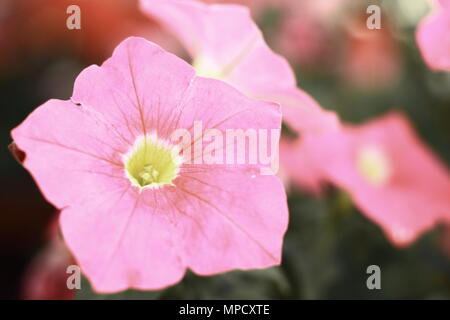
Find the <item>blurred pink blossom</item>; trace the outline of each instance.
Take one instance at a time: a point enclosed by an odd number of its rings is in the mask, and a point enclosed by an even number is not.
[[[344,42],[344,55],[342,65],[342,76],[346,83],[354,87],[365,89],[383,88],[391,86],[398,80],[402,69],[400,51],[397,40],[393,37],[393,29],[388,19],[387,15],[383,16],[382,29],[367,29],[366,22],[367,16],[353,16],[347,23],[346,28],[346,34]]]
[[[280,29],[277,33],[273,42],[276,50],[281,53],[291,62],[303,66],[309,66],[325,60],[323,58],[329,49],[326,32],[323,25],[314,17],[305,13],[299,13],[290,15],[282,19]]]
[[[326,60],[326,56],[331,54],[331,33],[336,23],[340,18],[340,14],[343,10],[351,2],[347,0],[247,0],[202,0],[208,3],[230,3],[243,5],[249,8],[254,18],[258,21],[264,20],[264,13],[272,12],[278,15],[278,20],[272,30],[267,33],[268,41],[272,44],[275,51],[280,53],[292,63],[305,67],[313,65],[323,64]]]
[[[359,126],[346,126],[341,130],[321,135],[310,136],[305,143],[314,155],[314,161],[320,166],[328,180],[348,192],[359,209],[382,228],[393,243],[400,246],[409,244],[425,231],[431,228],[438,222],[450,222],[450,176],[448,170],[431,151],[419,140],[406,118],[401,113],[392,113]]]
[[[281,165],[279,175],[287,188],[295,187],[308,192],[312,194],[319,195],[323,188],[323,173],[315,165],[313,159],[305,148],[302,139],[298,139],[292,140],[288,138],[284,138],[280,140],[280,159]]]
[[[416,36],[417,43],[421,53],[425,61],[430,68],[434,70],[439,70],[450,71],[450,0],[440,0],[437,1],[434,9],[420,24],[417,29]]]
[[[293,186],[316,195],[320,195],[324,185],[324,176],[320,166],[326,164],[315,162],[312,150],[304,145],[304,141],[312,136],[326,132],[331,133],[341,129],[341,125],[340,120],[335,112],[318,109],[294,108],[285,109],[284,119],[288,119],[289,129],[296,133],[301,133],[295,137],[282,136],[280,143],[280,171],[281,177],[287,187]]]

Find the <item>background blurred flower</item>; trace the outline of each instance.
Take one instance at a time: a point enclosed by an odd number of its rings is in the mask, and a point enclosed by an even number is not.
[[[438,222],[448,222],[450,218],[450,176],[448,170],[418,138],[404,116],[399,113],[393,113],[358,126],[347,126],[341,131],[308,138],[307,147],[313,149],[315,160],[324,170],[329,181],[349,192],[354,202],[370,219],[379,224],[394,243],[401,246],[409,244],[425,231],[431,228]]]
[[[297,12],[293,11],[286,17],[282,18],[279,29],[276,36],[272,36],[275,50],[281,53],[292,63],[302,66],[312,66],[324,61],[328,50],[330,50],[330,41],[327,37],[327,33],[322,24],[313,16],[303,11]]]
[[[308,154],[308,150],[304,146],[302,138],[292,139],[285,137],[280,140],[280,160],[281,164],[280,169],[280,177],[283,181],[288,189],[291,187],[295,187],[313,194],[318,195],[321,193],[323,185],[323,175],[320,169],[315,167],[315,164],[312,157]]]
[[[368,29],[366,25],[367,15],[358,14],[350,16],[345,26],[344,47],[342,67],[340,70],[342,78],[346,83],[354,88],[369,89],[378,89],[391,86],[399,79],[402,67],[402,63],[400,57],[400,49],[394,36],[392,27],[387,14],[382,15],[382,29]]]
[[[425,61],[431,69],[438,70],[450,71],[450,0],[433,0],[435,7],[432,13],[429,14],[421,23],[417,28],[416,39],[422,55]]]
[[[280,158],[281,170],[280,174],[286,186],[292,185],[310,193],[317,195],[321,193],[324,177],[320,167],[323,163],[315,161],[310,148],[305,147],[304,142],[304,138],[327,132],[333,132],[340,129],[341,125],[340,121],[336,113],[329,111],[325,111],[319,108],[286,108],[282,119],[285,119],[285,131],[280,140]]]

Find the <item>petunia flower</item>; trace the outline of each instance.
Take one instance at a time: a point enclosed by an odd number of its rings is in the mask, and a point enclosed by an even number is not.
[[[359,209],[370,219],[381,226],[393,243],[400,246],[409,244],[423,232],[433,227],[436,223],[450,221],[450,176],[448,170],[428,148],[419,140],[406,118],[401,114],[395,112],[359,126],[347,126],[337,131],[309,137],[305,144],[307,148],[312,148],[315,159],[329,181],[348,192]]]
[[[323,110],[316,101],[303,91],[297,88],[295,75],[285,58],[273,52],[266,43],[261,32],[253,21],[247,8],[239,5],[224,5],[218,4],[208,5],[200,2],[189,0],[141,0],[140,5],[144,13],[157,20],[168,29],[174,33],[186,48],[192,59],[192,63],[198,75],[223,80],[247,95],[254,98],[277,102],[282,105],[283,121],[298,134],[304,135],[334,127],[338,125],[338,119],[334,112]],[[290,160],[280,159],[281,164]],[[300,180],[299,184],[309,184]],[[290,171],[288,166],[284,171]]]
[[[12,131],[13,138],[19,149],[26,153],[24,164],[36,181],[45,197],[61,211],[61,228],[66,243],[95,289],[101,292],[115,292],[129,288],[146,289],[159,289],[178,282],[188,268],[200,275],[209,275],[234,269],[262,268],[279,264],[283,236],[286,230],[288,213],[284,189],[277,176],[260,174],[261,169],[270,165],[259,162],[255,164],[197,164],[188,144],[173,142],[172,134],[182,129],[191,133],[198,120],[207,127],[222,132],[233,129],[280,130],[281,115],[278,105],[249,98],[223,82],[196,76],[194,69],[182,60],[141,38],[128,38],[116,48],[112,57],[99,66],[88,67],[76,79],[72,98],[68,101],[50,100],[32,112],[24,122]]]
[[[436,70],[450,71],[450,0],[436,0],[433,11],[421,22],[417,29],[416,36],[416,40],[421,53],[426,63],[431,69]]]

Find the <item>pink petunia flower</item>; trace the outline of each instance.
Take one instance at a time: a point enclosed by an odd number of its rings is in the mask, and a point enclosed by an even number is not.
[[[398,113],[393,113],[359,126],[345,126],[342,130],[309,137],[305,145],[314,150],[315,159],[329,181],[348,192],[359,209],[375,222],[381,226],[393,243],[400,246],[409,244],[425,231],[433,227],[436,223],[450,221],[450,176],[448,170],[426,146],[420,141],[403,115]]]
[[[436,0],[434,10],[423,20],[417,29],[416,36],[416,40],[421,53],[426,63],[431,69],[436,70],[450,71],[450,0]]]
[[[196,70],[198,75],[222,80],[232,85],[242,92],[251,97],[281,103],[283,114],[283,120],[293,130],[303,135],[320,130],[326,130],[328,126],[334,127],[338,125],[338,119],[334,112],[323,110],[316,101],[303,91],[297,88],[295,76],[286,59],[275,53],[268,47],[261,32],[252,20],[248,8],[237,5],[222,5],[218,4],[210,5],[190,0],[141,0],[140,4],[143,11],[153,18],[161,22],[164,26],[175,34],[186,48],[192,59],[192,64]],[[281,164],[289,160],[280,159]],[[290,171],[288,166],[284,171]],[[300,178],[302,175],[294,175]],[[300,185],[305,183],[299,181]]]
[[[14,141],[26,154],[24,165],[31,173],[46,198],[61,210],[61,227],[65,241],[95,289],[102,292],[115,292],[129,288],[146,289],[159,289],[178,282],[188,268],[199,275],[209,275],[234,269],[262,268],[279,264],[283,237],[286,230],[288,213],[284,188],[276,176],[259,174],[263,164],[196,164],[194,157],[188,158],[191,144],[173,144],[169,138],[172,132],[182,128],[190,133],[197,120],[221,133],[234,128],[244,129],[280,130],[281,115],[278,105],[248,98],[233,88],[217,80],[197,77],[193,68],[179,58],[140,38],[128,38],[116,48],[112,57],[101,66],[90,66],[77,77],[71,101],[50,100],[38,108],[19,126],[12,131]]]

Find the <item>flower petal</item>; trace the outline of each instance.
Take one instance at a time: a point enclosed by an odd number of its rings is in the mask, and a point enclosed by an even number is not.
[[[177,185],[179,196],[185,199],[183,208],[185,214],[179,216],[184,220],[179,225],[180,242],[182,246],[180,253],[185,263],[196,273],[206,275],[229,270],[236,268],[242,269],[261,268],[276,265],[280,263],[283,236],[287,228],[288,212],[284,189],[278,178],[274,176],[261,176],[257,170],[224,170],[220,168],[185,175]]]
[[[69,101],[50,100],[32,112],[24,122],[12,131],[12,137],[19,148],[25,152],[26,156],[23,164],[32,174],[44,195],[47,199],[59,208],[83,202],[95,196],[93,192],[97,193],[109,188],[120,188],[123,184],[125,179],[121,163],[121,152],[126,151],[126,146],[122,140],[118,138],[102,116],[94,113],[89,109],[76,105]],[[86,191],[81,193],[80,189]]]
[[[286,138],[280,140],[280,161],[282,170],[284,170],[284,175],[286,175],[286,184],[301,188],[315,195],[320,194],[322,187],[323,174],[321,172],[320,168],[317,168],[315,162],[304,145],[302,139],[298,139],[294,141],[291,141]]]
[[[84,70],[76,79],[72,100],[96,111],[102,114],[121,136],[132,144],[137,136],[148,134],[156,131],[160,134],[167,131],[167,126],[179,112],[179,108],[193,78],[195,74],[193,69],[186,63],[152,43],[141,38],[135,38],[131,37],[122,42],[115,50],[112,57],[103,63],[101,67],[92,66]]]
[[[208,59],[208,63],[212,64],[222,71],[228,68],[232,65],[253,46],[253,43],[261,38],[261,34],[256,26],[252,21],[248,9],[242,6],[232,5],[212,5],[208,6],[202,3],[188,0],[184,1],[172,0],[168,1],[164,0],[149,1],[144,0],[139,3],[143,11],[159,21],[166,27],[174,33],[188,50],[194,60],[203,58]]]
[[[441,70],[450,71],[450,5],[446,2],[442,1],[443,8],[435,10],[420,23],[416,33],[416,39],[423,58],[430,68],[434,70]]]
[[[238,166],[265,167],[271,166],[269,162],[261,158],[259,153],[264,143],[267,148],[267,157],[275,158],[278,154],[278,146],[281,124],[281,117],[280,106],[275,103],[248,98],[236,89],[218,80],[198,77],[191,84],[189,95],[184,101],[182,113],[178,122],[178,127],[188,128],[193,138],[193,143],[198,140],[192,124],[196,121],[201,120],[204,141],[207,130],[214,129],[220,132],[223,143],[223,148],[215,148],[216,151],[223,151],[224,159],[222,163],[231,168],[236,166],[237,162],[225,163],[227,155],[227,148],[231,151],[230,146],[234,151],[235,156],[238,143],[228,140],[230,132],[238,133],[240,130],[243,134],[250,133],[256,137],[255,143],[244,141],[246,145],[244,151],[247,160],[251,152],[258,159],[254,164],[248,161]],[[198,159],[193,150],[191,150],[191,163]],[[266,134],[267,140],[261,137],[262,132]],[[208,143],[202,144],[203,152]]]
[[[128,288],[145,289],[160,289],[177,282],[183,277],[185,268],[177,256],[176,245],[177,241],[176,230],[167,218],[167,213],[154,201],[151,206],[143,204],[145,195],[136,195],[136,191],[127,190],[123,191],[111,191],[98,194],[95,200],[88,202],[82,207],[70,207],[64,210],[61,215],[61,224],[65,240],[97,292],[117,292]]]

